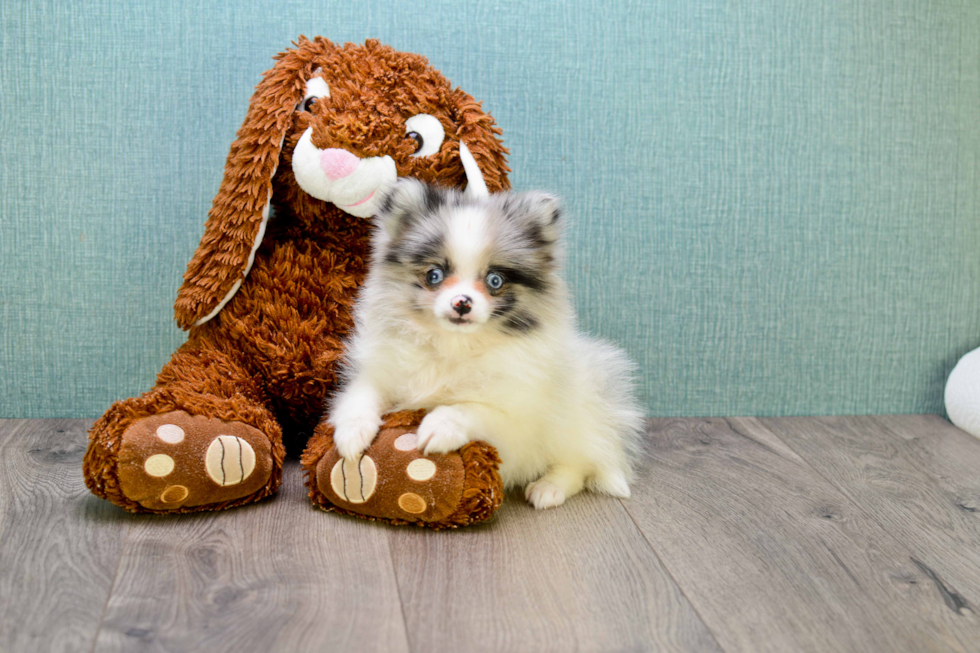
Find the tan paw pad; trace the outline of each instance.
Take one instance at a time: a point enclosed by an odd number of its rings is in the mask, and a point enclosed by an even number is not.
[[[374,493],[377,482],[377,468],[373,460],[369,456],[363,455],[359,460],[343,459],[338,460],[331,471],[331,485],[335,493],[350,503],[357,504],[366,502]]]
[[[411,451],[416,449],[418,444],[418,436],[414,433],[405,433],[394,440],[394,447],[400,451]]]
[[[222,486],[227,486],[240,484],[250,476],[255,466],[255,452],[249,443],[240,437],[229,435],[220,435],[212,441],[207,451],[205,466],[208,474],[215,483]]]
[[[169,486],[160,496],[160,500],[165,503],[179,503],[184,501],[189,495],[189,490],[187,487],[180,485]]]
[[[156,429],[155,434],[161,440],[169,444],[178,444],[184,440],[185,434],[184,430],[175,424],[163,424]]]
[[[148,457],[145,461],[143,466],[146,473],[151,476],[156,477],[164,477],[170,474],[175,469],[175,461],[169,455],[163,454],[155,454]]]
[[[398,506],[408,513],[419,514],[425,511],[427,505],[424,499],[415,493],[404,493],[398,499]]]
[[[436,473],[436,465],[431,460],[423,458],[419,458],[408,464],[406,471],[407,475],[413,480],[418,481],[426,481],[432,478]]]

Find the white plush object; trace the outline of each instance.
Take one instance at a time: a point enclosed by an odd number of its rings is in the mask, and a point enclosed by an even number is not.
[[[980,439],[980,349],[975,349],[962,357],[952,371],[948,379],[945,391],[945,406],[950,419],[956,426]]]

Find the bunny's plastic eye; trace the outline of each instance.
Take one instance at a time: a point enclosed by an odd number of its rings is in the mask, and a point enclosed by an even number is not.
[[[306,86],[306,93],[303,100],[299,106],[299,110],[306,112],[310,112],[313,105],[320,99],[330,97],[329,86],[322,77],[318,76],[307,81]]]
[[[444,277],[444,273],[442,269],[437,267],[429,270],[426,274],[426,282],[428,285],[433,287],[439,285],[443,281]]]
[[[416,141],[416,147],[413,153],[418,153],[424,146],[424,139],[420,133],[412,131],[407,134],[407,137],[412,139]]]
[[[497,291],[501,289],[504,285],[504,281],[503,277],[499,273],[492,272],[487,275],[486,279],[486,283],[491,291]]]
[[[445,132],[443,125],[436,117],[428,114],[418,114],[408,119],[405,124],[407,137],[416,140],[417,148],[413,157],[429,156],[438,152],[444,140]]]

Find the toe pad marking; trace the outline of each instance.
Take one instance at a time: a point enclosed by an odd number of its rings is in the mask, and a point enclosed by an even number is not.
[[[211,442],[206,453],[205,466],[209,477],[220,486],[227,486],[240,484],[250,476],[255,467],[255,452],[251,445],[240,437],[228,435],[220,435]]]
[[[359,460],[346,459],[342,458],[336,462],[331,472],[331,486],[336,494],[351,503],[358,504],[366,502],[374,494],[377,484],[377,467],[372,458],[363,454]]]
[[[155,477],[163,477],[168,475],[174,470],[175,464],[174,459],[165,454],[154,454],[147,458],[144,464],[144,469],[148,475]]]
[[[436,465],[430,460],[423,458],[419,458],[409,463],[406,470],[408,475],[412,480],[419,481],[425,481],[431,479],[436,473]]]
[[[175,424],[163,424],[157,428],[155,432],[157,437],[161,440],[169,444],[177,444],[183,441],[185,436],[184,430]]]
[[[420,496],[414,493],[404,493],[398,499],[398,504],[401,509],[412,514],[418,514],[424,512],[427,506],[425,500]]]
[[[395,449],[402,451],[411,451],[417,448],[418,442],[418,436],[414,433],[406,433],[395,439],[394,444]]]
[[[184,501],[190,493],[187,487],[180,485],[174,485],[169,487],[160,495],[160,500],[166,503],[178,503]]]

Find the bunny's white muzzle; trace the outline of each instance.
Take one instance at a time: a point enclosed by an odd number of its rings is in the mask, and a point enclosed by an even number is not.
[[[333,148],[322,150],[312,144],[313,127],[304,132],[294,150],[292,166],[296,181],[305,192],[318,199],[331,202],[344,211],[357,217],[368,218],[376,213],[385,190],[395,183],[397,176],[396,164],[390,156],[359,158],[347,151]]]

